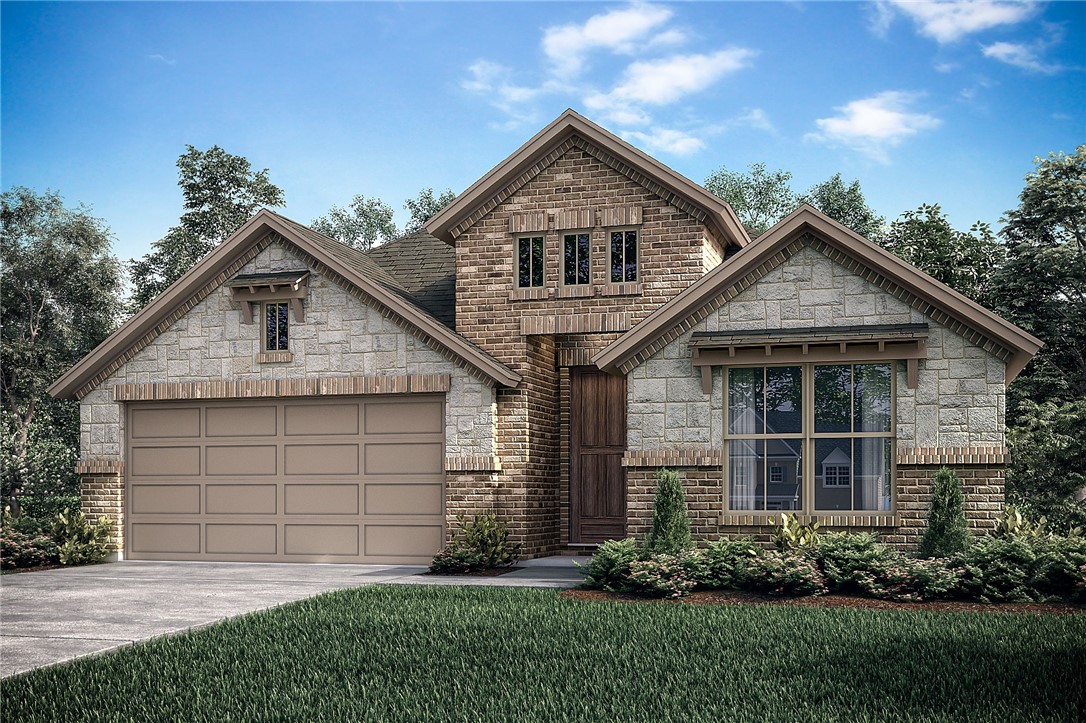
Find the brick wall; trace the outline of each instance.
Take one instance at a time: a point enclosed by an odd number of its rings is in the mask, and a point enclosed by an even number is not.
[[[85,473],[80,475],[80,489],[81,507],[88,521],[93,524],[103,517],[109,517],[111,521],[110,533],[112,549],[119,551],[124,550],[124,478],[122,472],[110,473]]]

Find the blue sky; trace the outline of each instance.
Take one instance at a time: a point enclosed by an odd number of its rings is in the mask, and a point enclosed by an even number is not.
[[[959,2],[785,3],[13,3],[2,3],[2,185],[58,189],[70,206],[84,201],[111,226],[121,258],[141,255],[177,221],[182,208],[175,161],[189,143],[203,149],[215,144],[247,158],[286,192],[286,214],[305,223],[359,193],[382,198],[397,208],[423,188],[463,190],[567,107],[572,107],[698,182],[720,165],[740,170],[757,161],[792,171],[797,191],[839,172],[860,180],[870,204],[890,219],[925,202],[940,202],[960,229],[979,219],[996,224],[1002,212],[1014,206],[1034,157],[1086,142],[1086,2],[1015,3],[971,0]]]

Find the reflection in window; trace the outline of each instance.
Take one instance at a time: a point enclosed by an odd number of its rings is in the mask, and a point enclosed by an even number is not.
[[[564,285],[575,285],[588,284],[590,280],[590,235],[586,233],[564,234],[563,247],[563,257]]]
[[[289,304],[285,302],[265,303],[265,351],[283,351],[288,350],[288,314]]]
[[[612,283],[631,282],[638,280],[638,230],[626,230],[624,231],[612,231],[610,235],[611,241],[611,271],[610,278]]]
[[[543,236],[517,238],[517,252],[518,264],[517,285],[521,288],[543,287],[544,278],[543,274],[544,244]]]

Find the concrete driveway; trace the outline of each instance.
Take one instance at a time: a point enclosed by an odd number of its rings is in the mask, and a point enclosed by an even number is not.
[[[149,638],[210,624],[222,619],[275,606],[330,591],[393,580],[417,574],[425,568],[374,565],[204,563],[126,561],[93,566],[0,576],[0,677],[102,651]]]

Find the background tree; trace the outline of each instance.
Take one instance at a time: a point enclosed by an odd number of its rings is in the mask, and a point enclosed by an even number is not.
[[[875,242],[881,239],[884,233],[885,219],[868,206],[857,179],[846,185],[840,173],[836,173],[825,181],[811,186],[807,193],[798,199],[800,203],[808,203],[833,219],[864,237]]]
[[[983,302],[992,286],[992,278],[1003,262],[1004,252],[988,225],[978,222],[965,232],[955,230],[938,204],[923,204],[917,210],[905,212],[889,226],[884,237],[877,239],[885,248],[901,258],[966,296]]]
[[[187,150],[177,161],[184,211],[177,226],[171,228],[162,239],[153,243],[151,253],[129,263],[134,289],[130,304],[134,311],[142,308],[193,266],[202,257],[236,230],[262,206],[281,207],[285,204],[282,190],[270,182],[268,168],[255,173],[247,159],[228,153],[217,145],[203,152],[188,144]]]
[[[394,211],[391,206],[377,198],[367,198],[361,194],[355,195],[347,209],[333,205],[327,213],[314,219],[311,224],[312,228],[349,246],[365,251],[398,235],[397,228],[393,220]]]
[[[419,231],[428,220],[455,199],[457,194],[448,188],[435,197],[432,188],[425,188],[413,199],[408,199],[403,206],[411,214],[404,231],[405,235]]]
[[[709,175],[705,182],[705,188],[729,204],[736,213],[742,223],[758,236],[798,207],[799,201],[789,184],[793,174],[782,170],[768,171],[764,163],[754,163],[749,166],[750,173],[730,171],[723,166]]]
[[[44,390],[66,370],[103,340],[115,328],[121,307],[122,272],[118,260],[110,254],[110,232],[102,220],[92,216],[87,208],[66,209],[60,195],[52,191],[39,195],[29,188],[17,187],[0,195],[0,267],[2,271],[0,302],[3,317],[0,332],[0,393],[2,397],[3,461],[2,494],[17,513],[19,495],[39,496],[78,493],[72,468],[78,448],[78,405],[72,401],[53,401]]]

